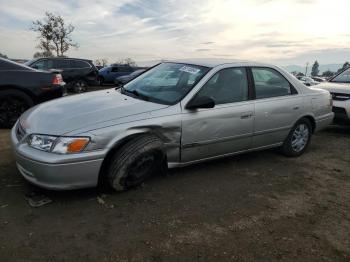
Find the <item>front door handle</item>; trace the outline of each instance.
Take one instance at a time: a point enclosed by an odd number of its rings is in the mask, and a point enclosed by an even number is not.
[[[247,119],[252,117],[253,115],[253,113],[251,112],[244,112],[246,113],[242,113],[240,118],[243,119]]]
[[[293,108],[293,110],[298,110],[300,108],[299,105],[295,105]]]

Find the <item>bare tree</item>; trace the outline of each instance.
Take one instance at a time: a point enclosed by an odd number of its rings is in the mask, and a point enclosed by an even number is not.
[[[104,67],[108,65],[108,60],[105,58],[101,58],[103,59],[96,59],[95,61],[95,65]]]
[[[54,46],[52,45],[53,31],[53,27],[52,23],[49,18],[49,13],[46,13],[46,16],[42,21],[40,20],[33,21],[32,24],[31,30],[32,30],[38,33],[39,45],[38,43],[37,48],[43,51],[42,54],[47,53],[51,53],[52,50],[54,50]]]
[[[40,42],[39,43],[38,48],[44,51],[42,54],[49,54],[55,51],[57,56],[62,56],[72,47],[78,47],[78,45],[71,40],[71,35],[75,28],[72,24],[66,25],[63,17],[46,11],[44,19],[40,20],[33,21],[32,30],[39,33],[38,38]]]
[[[51,51],[44,51],[42,52],[38,52],[34,53],[33,58],[39,58],[50,57],[54,57],[54,56]]]
[[[117,64],[121,64],[128,65],[134,67],[138,66],[137,65],[135,61],[131,58],[123,58],[125,59],[121,59],[114,63]]]

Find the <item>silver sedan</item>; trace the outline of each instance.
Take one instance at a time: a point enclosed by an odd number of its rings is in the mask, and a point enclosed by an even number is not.
[[[140,184],[151,174],[165,172],[167,168],[173,168],[240,153],[277,147],[287,156],[295,157],[304,153],[308,146],[313,133],[327,126],[333,119],[331,95],[328,91],[307,87],[283,69],[271,65],[249,62],[221,63],[185,62],[166,62],[153,67],[121,88],[99,91],[62,98],[36,106],[23,114],[12,130],[11,135],[18,168],[21,174],[32,183],[45,188],[59,190],[97,186],[101,182],[107,182],[116,190],[121,191]]]

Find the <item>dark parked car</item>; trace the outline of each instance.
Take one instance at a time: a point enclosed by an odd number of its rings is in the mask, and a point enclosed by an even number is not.
[[[55,98],[61,97],[65,92],[65,85],[60,74],[54,71],[50,72],[40,71],[9,60],[0,58],[0,128],[7,128],[13,126],[22,113],[33,105]]]
[[[119,85],[123,85],[127,83],[143,73],[146,70],[144,69],[139,69],[135,71],[128,75],[117,77],[114,81],[115,84],[119,86]]]
[[[135,71],[136,70],[132,67],[128,65],[115,65],[117,64],[106,67],[105,67],[99,70],[99,80],[101,85],[107,83],[114,83],[114,80],[118,77],[128,75]]]
[[[31,60],[25,63],[26,65],[36,69],[45,70],[49,71],[56,69],[60,70],[64,81],[66,82],[67,88],[72,90],[78,93],[86,91],[89,85],[98,85],[98,71],[91,60],[72,58],[40,58]]]

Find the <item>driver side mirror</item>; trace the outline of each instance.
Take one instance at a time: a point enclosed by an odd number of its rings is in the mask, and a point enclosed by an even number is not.
[[[202,108],[214,108],[215,106],[215,102],[212,98],[205,96],[201,96],[203,97],[195,97],[187,104],[185,108],[191,110]]]

